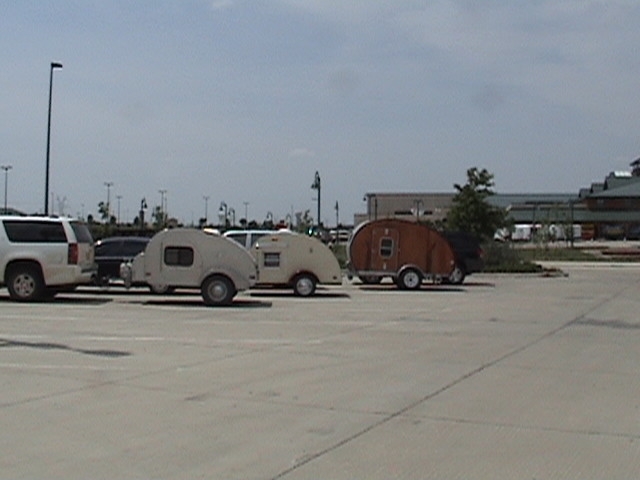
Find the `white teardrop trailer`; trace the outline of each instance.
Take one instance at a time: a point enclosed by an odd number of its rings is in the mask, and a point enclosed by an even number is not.
[[[223,237],[216,231],[181,228],[164,230],[156,234],[149,242],[143,252],[139,254],[130,262],[122,264],[120,272],[127,288],[135,284],[146,284],[156,293],[167,292],[177,288],[199,289],[206,305],[229,305],[239,291],[247,290],[257,282],[257,272],[255,263],[249,252],[233,241]]]
[[[272,286],[276,287],[281,286],[291,287],[295,295],[302,297],[312,296],[315,292],[317,284],[334,285],[342,285],[342,274],[339,263],[331,250],[318,239],[286,230],[281,230],[260,237],[253,245],[250,250],[258,266],[258,277],[257,286],[266,287]]]

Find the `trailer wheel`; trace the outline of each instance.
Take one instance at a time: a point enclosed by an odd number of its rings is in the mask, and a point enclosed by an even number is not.
[[[7,286],[11,299],[19,301],[23,301],[27,302],[41,300],[44,296],[46,288],[39,268],[34,265],[26,264],[18,264],[11,267],[7,275]]]
[[[157,295],[170,294],[174,292],[175,291],[175,287],[170,286],[163,284],[157,284],[153,285],[149,285],[150,292]]]
[[[203,283],[201,289],[201,293],[206,305],[227,305],[231,303],[236,293],[236,290],[232,282],[226,277],[219,275],[215,275],[207,278]]]
[[[313,276],[309,274],[303,273],[295,277],[293,284],[293,290],[295,295],[302,297],[306,297],[310,296],[314,294],[316,289],[316,280]]]
[[[419,271],[413,268],[408,268],[402,272],[398,280],[398,285],[401,289],[410,290],[415,290],[420,288],[422,281],[422,276]]]

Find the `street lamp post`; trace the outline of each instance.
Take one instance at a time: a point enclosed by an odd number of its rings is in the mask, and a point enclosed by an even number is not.
[[[145,227],[145,210],[147,209],[147,205],[146,198],[143,197],[141,200],[140,205],[139,215],[138,219],[139,219],[140,230],[143,234],[144,233]]]
[[[315,189],[318,193],[317,198],[317,219],[318,227],[320,227],[321,221],[321,179],[318,171],[315,172],[314,181],[312,185],[311,184],[311,189]]]
[[[0,168],[5,171],[4,198],[4,208],[3,213],[7,215],[7,206],[8,176],[8,172],[11,168],[12,170],[12,165],[2,165]]]
[[[54,69],[59,68],[60,70],[63,66],[61,63],[51,62],[50,67],[49,95],[48,110],[47,140],[46,147],[46,166],[45,189],[45,202],[44,211],[45,215],[49,215],[49,182],[50,160],[50,139],[51,121],[52,99],[52,93],[53,73]]]
[[[164,227],[166,224],[165,200],[165,198],[167,191],[166,189],[161,189],[157,191],[161,194],[160,215],[161,213],[161,225]]]
[[[203,195],[203,198],[205,202],[204,224],[206,226],[208,222],[208,201],[210,197],[211,196]]]
[[[116,196],[117,200],[117,219],[116,223],[119,224],[120,224],[120,207],[122,196],[123,195],[118,195]],[[126,211],[125,212],[126,214]]]
[[[221,226],[222,226],[225,230],[227,226],[228,214],[228,207],[226,203],[227,202],[222,201],[219,208],[218,214]]]
[[[112,185],[113,187],[113,182],[104,182],[104,184],[107,188],[107,205],[106,203],[107,222],[109,222],[110,218],[110,189]]]

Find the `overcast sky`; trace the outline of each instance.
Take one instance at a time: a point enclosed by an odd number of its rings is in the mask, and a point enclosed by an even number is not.
[[[316,216],[316,192],[310,188],[317,169],[322,179],[322,221],[335,225],[335,203],[340,203],[340,220],[350,224],[354,213],[365,210],[363,195],[368,192],[453,192],[453,183],[464,183],[468,167],[486,168],[494,174],[497,192],[575,192],[615,170],[629,170],[629,163],[640,156],[640,54],[640,2],[634,0],[132,0],[0,0],[0,42],[3,64],[0,74],[0,164],[9,165],[9,205],[28,212],[43,212],[49,72],[52,60],[65,66],[54,72],[51,141],[51,193],[65,202],[67,214],[96,214],[99,201],[106,201],[108,181],[114,214],[119,195],[121,220],[132,220],[145,196],[150,208],[161,203],[160,189],[166,190],[168,213],[188,223],[204,216],[206,195],[210,221],[223,201],[242,218],[247,207],[249,219],[263,220],[270,211],[276,220],[292,212],[308,210]]]

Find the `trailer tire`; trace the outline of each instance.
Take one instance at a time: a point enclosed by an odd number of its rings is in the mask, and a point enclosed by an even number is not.
[[[315,292],[317,282],[314,276],[306,273],[298,274],[294,279],[293,284],[293,289],[295,296],[306,297],[312,296]]]
[[[202,284],[201,289],[201,293],[204,300],[205,304],[213,306],[220,305],[230,305],[236,293],[235,287],[229,279],[221,275],[214,275],[207,278]]]
[[[420,272],[414,268],[408,268],[402,272],[398,278],[398,284],[399,288],[406,290],[415,290],[419,289],[422,283],[422,276]]]
[[[174,293],[175,289],[175,287],[170,286],[161,284],[157,284],[155,285],[149,285],[150,292],[153,294],[159,295],[170,294]]]

